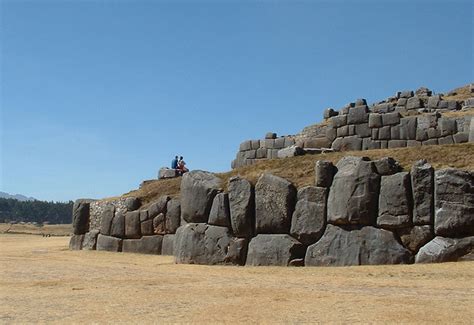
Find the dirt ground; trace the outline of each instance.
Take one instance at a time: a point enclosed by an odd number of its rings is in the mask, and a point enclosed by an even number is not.
[[[72,224],[56,224],[37,226],[29,224],[16,224],[0,223],[0,234],[4,233],[13,234],[25,234],[38,235],[61,236],[67,236],[72,234]]]
[[[267,323],[367,322],[386,323],[472,323],[474,318],[474,262],[466,262],[424,265],[317,268],[247,267],[176,265],[171,257],[89,251],[69,251],[67,247],[69,237],[45,237],[29,235],[1,234],[0,239],[0,323],[110,323],[114,322],[139,323],[165,322],[236,323],[252,322]]]

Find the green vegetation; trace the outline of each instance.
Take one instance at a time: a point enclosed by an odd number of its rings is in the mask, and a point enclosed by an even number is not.
[[[72,208],[73,204],[72,200],[66,203],[60,202],[30,201],[19,201],[15,199],[8,199],[0,198],[0,223],[19,222],[34,222],[41,223],[48,222],[52,224],[66,224],[71,222]]]

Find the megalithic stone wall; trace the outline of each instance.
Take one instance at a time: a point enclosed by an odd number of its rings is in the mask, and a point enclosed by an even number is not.
[[[444,100],[443,95],[433,94],[428,88],[421,88],[416,91],[401,91],[383,101],[368,106],[366,99],[359,99],[345,106],[338,111],[331,109],[326,109],[324,113],[325,122],[306,127],[298,134],[277,138],[275,133],[268,133],[263,140],[248,140],[241,143],[235,159],[231,163],[232,169],[253,164],[260,160],[282,158],[304,154],[307,151],[324,148],[329,148],[335,151],[358,151],[362,150],[449,144],[469,142],[474,142],[474,129],[473,114],[466,113],[465,116],[455,117],[443,116],[444,113],[462,110],[471,112],[474,107],[474,97],[464,101],[450,100]]]
[[[263,173],[255,186],[246,180],[238,177],[230,179],[227,194],[223,191],[221,181],[213,174],[201,171],[190,172],[182,182],[180,199],[163,196],[144,209],[130,199],[127,211],[108,204],[102,211],[99,228],[95,227],[99,222],[91,219],[92,202],[80,200],[76,202],[74,212],[74,235],[70,242],[70,249],[91,249],[121,252],[174,255],[176,263],[207,264],[298,266],[333,266],[375,264],[425,263],[474,259],[474,171],[451,169],[434,170],[426,161],[419,161],[408,171],[403,171],[395,160],[386,157],[375,161],[359,157],[343,157],[336,166],[324,161],[316,161],[314,186],[307,186],[297,190],[289,181],[273,175]]]

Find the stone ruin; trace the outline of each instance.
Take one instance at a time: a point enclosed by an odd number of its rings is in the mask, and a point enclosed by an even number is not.
[[[73,209],[73,224],[74,234],[70,242],[70,249],[100,250],[104,251],[174,255],[176,263],[207,264],[298,266],[330,266],[423,263],[469,260],[474,259],[474,172],[454,169],[434,170],[430,164],[422,160],[415,163],[409,171],[403,171],[395,160],[387,158],[372,161],[367,158],[349,156],[342,158],[335,166],[329,161],[316,161],[314,185],[297,189],[291,182],[271,174],[262,174],[255,186],[242,177],[231,177],[225,193],[221,179],[211,173],[193,170],[182,177],[180,198],[172,198],[165,195],[145,207],[135,197],[101,201],[77,200]]]
[[[362,150],[449,144],[469,142],[474,142],[474,122],[471,123],[474,114],[468,114],[462,117],[445,117],[443,113],[461,110],[474,110],[474,97],[464,101],[452,100],[444,100],[442,94],[435,94],[430,90],[424,87],[415,91],[398,91],[396,95],[378,103],[373,104],[369,107],[365,99],[359,99],[349,104],[337,111],[333,109],[326,109],[324,113],[325,122],[306,127],[297,135],[279,137],[274,133],[268,133],[263,140],[248,140],[241,143],[235,159],[231,163],[232,169],[253,164],[262,160],[281,158],[302,155],[306,153],[318,153],[322,151],[358,151]],[[471,85],[471,92],[474,92],[474,85]]]

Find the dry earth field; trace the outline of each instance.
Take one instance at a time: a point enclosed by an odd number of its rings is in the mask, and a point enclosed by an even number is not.
[[[243,323],[248,322],[271,323],[335,322],[340,323],[366,322],[389,323],[472,323],[474,318],[474,262],[466,262],[424,265],[371,266],[326,268],[239,267],[221,266],[175,265],[171,257],[89,251],[68,251],[69,237],[46,237],[30,235],[2,234],[0,238],[0,323],[110,323],[114,322],[139,323],[189,322],[212,323]]]

